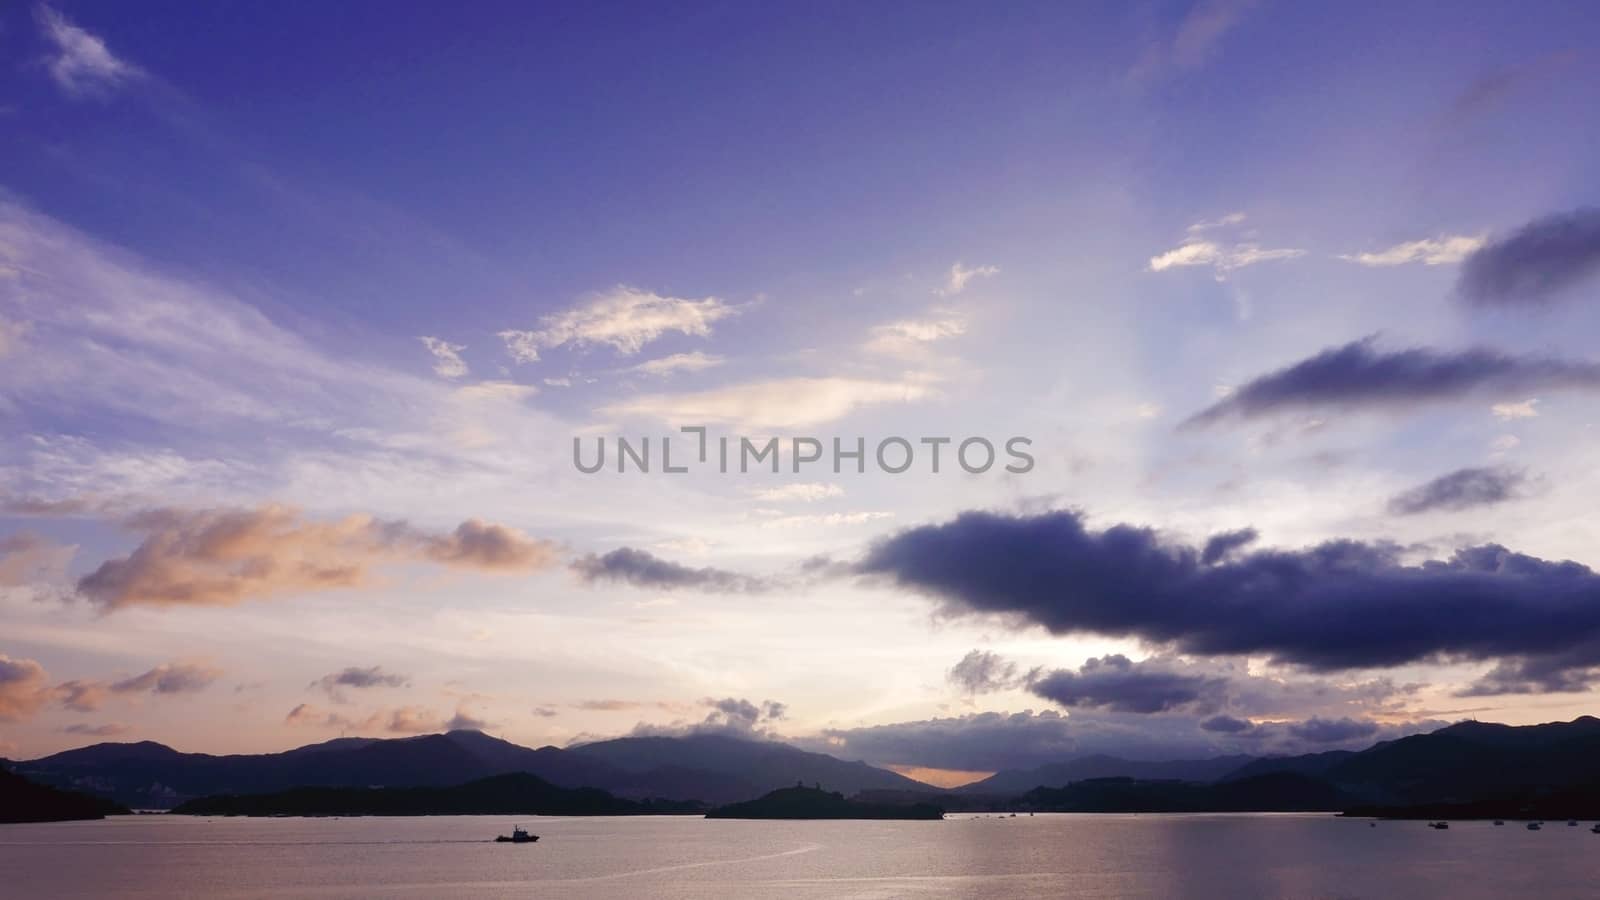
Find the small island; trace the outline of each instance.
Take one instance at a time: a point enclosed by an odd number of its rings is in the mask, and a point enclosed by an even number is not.
[[[774,791],[758,799],[719,807],[708,812],[705,818],[726,819],[822,820],[847,819],[878,820],[938,820],[944,818],[944,809],[929,803],[898,804],[872,803],[848,800],[841,793],[824,791],[819,787],[809,788],[798,786]]]

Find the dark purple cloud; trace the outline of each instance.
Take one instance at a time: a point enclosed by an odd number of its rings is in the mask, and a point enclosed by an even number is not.
[[[1600,273],[1600,208],[1583,208],[1534,220],[1507,236],[1491,241],[1464,260],[1457,282],[1458,295],[1467,302],[1479,306],[1521,307],[1543,305],[1572,293],[1570,289]]]
[[[1227,679],[1180,671],[1168,666],[1160,659],[1150,659],[1134,662],[1122,655],[1116,654],[1088,660],[1077,671],[1060,669],[1041,675],[1029,684],[1029,690],[1038,696],[1066,707],[1100,708],[1120,712],[1153,713],[1191,706],[1204,700],[1213,703],[1219,703],[1228,685]]]
[[[906,530],[871,546],[857,570],[938,599],[947,615],[998,614],[1018,624],[1038,624],[1057,634],[1089,634],[1138,639],[1197,656],[1254,655],[1323,672],[1388,667],[1438,658],[1493,660],[1509,657],[1562,658],[1566,668],[1600,665],[1600,575],[1579,563],[1543,560],[1491,544],[1458,550],[1450,558],[1408,565],[1396,544],[1335,541],[1300,550],[1256,550],[1207,567],[1195,548],[1161,539],[1152,529],[1122,524],[1092,532],[1073,511],[1017,516],[970,511],[949,522]]]
[[[1528,478],[1521,470],[1500,466],[1491,467],[1464,468],[1439,477],[1395,496],[1388,503],[1388,510],[1394,515],[1412,515],[1441,510],[1452,511],[1497,504],[1518,498]]]
[[[1202,565],[1213,565],[1221,561],[1235,551],[1255,542],[1260,534],[1253,528],[1244,528],[1238,530],[1217,534],[1208,539],[1202,551],[1201,560]]]
[[[1288,731],[1293,736],[1312,743],[1321,744],[1335,744],[1370,738],[1377,734],[1379,730],[1378,724],[1369,720],[1361,720],[1346,718],[1336,720],[1313,718],[1304,722],[1288,725]]]
[[[1200,724],[1201,730],[1225,734],[1236,734],[1250,730],[1254,726],[1250,721],[1233,717],[1224,714],[1220,714],[1203,720]]]
[[[693,568],[659,558],[646,551],[630,547],[622,547],[602,555],[590,554],[573,562],[572,569],[587,582],[607,581],[624,583],[639,587],[669,590],[684,588],[717,592],[747,592],[763,590],[766,586],[761,579],[729,571],[707,567]]]
[[[1184,421],[1182,428],[1204,427],[1232,419],[1252,419],[1283,413],[1315,410],[1402,409],[1478,395],[1500,397],[1540,390],[1600,388],[1600,364],[1543,357],[1515,356],[1482,347],[1455,352],[1419,347],[1396,351],[1377,350],[1374,336],[1340,346],[1249,381],[1222,400]]]

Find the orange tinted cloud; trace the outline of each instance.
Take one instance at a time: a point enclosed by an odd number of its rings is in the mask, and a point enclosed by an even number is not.
[[[531,571],[554,564],[558,555],[555,545],[506,526],[469,519],[450,533],[431,533],[402,522],[385,522],[366,515],[352,515],[333,521],[310,520],[288,507],[273,505],[251,510],[147,510],[128,517],[123,524],[144,538],[128,557],[109,560],[79,581],[78,592],[106,610],[142,605],[225,605],[282,594],[357,587],[370,582],[371,569],[379,564],[424,561],[453,567],[498,572]]]
[[[0,653],[0,721],[17,721],[29,718],[51,698],[50,692],[45,686],[47,676],[43,667],[32,659],[14,659]]]

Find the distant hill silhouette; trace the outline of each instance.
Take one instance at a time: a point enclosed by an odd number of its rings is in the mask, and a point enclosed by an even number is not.
[[[286,815],[309,816],[347,815],[488,815],[493,814],[552,815],[625,815],[651,813],[700,812],[704,806],[627,801],[595,788],[561,788],[530,774],[513,772],[450,787],[368,788],[307,787],[266,794],[227,795],[190,800],[172,810],[173,814],[204,815]]]
[[[1100,754],[1095,754],[1025,770],[1003,770],[983,780],[956,788],[957,793],[1003,796],[1020,795],[1038,786],[1057,786],[1088,779],[1122,777],[1150,780],[1176,780],[1194,782],[1211,782],[1251,764],[1256,758],[1245,755],[1224,756],[1206,759],[1165,761],[1136,761]]]
[[[130,812],[127,808],[100,798],[80,793],[59,790],[48,786],[35,783],[0,766],[0,823],[44,822],[95,819],[103,818],[107,815],[126,814]]]
[[[1013,808],[1043,811],[1072,812],[1257,812],[1280,811],[1334,811],[1342,809],[1350,799],[1332,785],[1316,777],[1287,772],[1280,772],[1214,784],[1164,780],[1144,780],[1120,777],[1089,779],[1054,788],[1039,787],[1018,798]]]
[[[1364,806],[1398,807],[1419,804],[1467,803],[1493,797],[1533,796],[1600,783],[1600,720],[1587,715],[1573,721],[1524,726],[1463,722],[1431,732],[1380,743],[1356,753],[1323,754],[1254,762],[1224,779],[1282,771],[1313,774],[1327,781]]]
[[[169,808],[187,800],[211,795],[268,793],[301,787],[445,787],[502,774],[525,771],[561,788],[595,787],[629,799],[699,800],[711,806],[750,799],[799,779],[822,782],[852,793],[869,788],[933,790],[928,786],[888,771],[772,742],[713,735],[617,739],[569,748],[528,748],[474,731],[462,731],[395,739],[343,738],[272,754],[215,755],[184,753],[154,742],[98,744],[16,764],[16,770],[39,782],[89,792],[138,808]]]
[[[898,804],[871,803],[847,800],[842,793],[797,786],[773,791],[757,799],[715,808],[706,814],[706,818],[721,819],[770,819],[793,820],[831,819],[912,820],[936,820],[944,818],[944,809],[930,803]]]

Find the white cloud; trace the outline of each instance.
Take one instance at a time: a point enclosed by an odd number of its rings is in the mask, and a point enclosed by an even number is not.
[[[845,491],[839,485],[830,483],[796,483],[770,488],[752,490],[751,495],[754,499],[766,502],[815,502],[824,499],[843,496]]]
[[[141,74],[139,69],[115,57],[109,50],[102,39],[67,21],[61,14],[46,6],[36,8],[36,18],[43,36],[54,47],[54,53],[46,59],[46,66],[52,78],[64,92],[73,97],[104,97],[123,84]]]
[[[1204,231],[1237,225],[1245,222],[1246,216],[1243,212],[1235,212],[1223,216],[1216,220],[1198,222],[1188,226],[1187,232],[1192,235],[1198,234]]]
[[[1538,417],[1539,413],[1535,407],[1538,402],[1538,398],[1531,398],[1524,401],[1499,403],[1491,405],[1491,411],[1494,416],[1503,420],[1509,420]]]
[[[980,266],[973,268],[966,268],[958,261],[951,268],[944,286],[935,292],[942,296],[952,296],[962,293],[972,279],[980,277],[989,277],[999,274],[1000,270],[997,266]]]
[[[715,297],[708,297],[696,300],[662,296],[625,286],[619,286],[609,292],[595,296],[583,305],[541,318],[541,328],[534,330],[507,330],[499,333],[513,359],[520,363],[538,361],[540,350],[566,345],[581,347],[605,345],[624,355],[636,354],[647,344],[671,332],[700,337],[710,336],[712,323],[737,313],[738,309]]]
[[[568,377],[548,377],[541,380],[546,386],[557,387],[570,387],[573,381]]]
[[[1149,403],[1141,403],[1135,409],[1135,415],[1141,419],[1152,419],[1158,416],[1163,412],[1163,408],[1159,404]]]
[[[1495,437],[1491,442],[1490,447],[1492,455],[1497,456],[1506,454],[1520,446],[1521,440],[1517,436],[1509,434],[1506,434]]]
[[[1151,258],[1148,265],[1150,271],[1158,272],[1177,267],[1200,266],[1210,266],[1221,273],[1263,262],[1296,258],[1304,255],[1306,251],[1302,249],[1284,248],[1265,248],[1253,243],[1224,244],[1204,239],[1189,239],[1178,247]]]
[[[608,416],[644,416],[679,424],[735,424],[758,428],[792,428],[832,421],[863,407],[920,400],[932,393],[926,377],[910,376],[896,382],[843,377],[800,377],[754,382],[698,392],[646,395],[602,408],[601,413]]]
[[[928,344],[945,338],[959,336],[966,332],[967,322],[962,318],[953,314],[939,318],[899,321],[876,326],[871,329],[871,336],[864,348],[870,352],[901,356],[912,354],[922,349]]]
[[[659,377],[666,377],[679,372],[698,372],[721,365],[726,361],[724,357],[696,351],[676,354],[642,363],[627,371]]]
[[[467,347],[463,345],[452,344],[435,337],[424,336],[419,339],[434,358],[433,370],[437,375],[447,378],[459,378],[468,374],[468,367],[458,354]]]
[[[1386,267],[1420,262],[1428,266],[1457,263],[1485,244],[1484,236],[1456,236],[1423,239],[1401,243],[1377,252],[1342,255],[1338,258],[1371,267]]]
[[[859,511],[861,512],[797,515],[780,516],[761,523],[762,528],[775,529],[814,527],[832,527],[862,524],[894,517],[894,513],[885,511]]]

